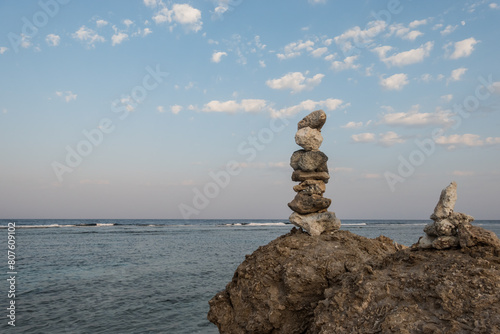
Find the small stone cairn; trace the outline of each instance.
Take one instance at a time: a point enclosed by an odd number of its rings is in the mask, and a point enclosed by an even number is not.
[[[321,129],[326,121],[326,115],[323,110],[317,110],[304,117],[298,124],[298,130],[295,137],[296,143],[304,149],[293,152],[290,160],[290,164],[294,171],[292,174],[292,180],[300,183],[292,188],[298,193],[292,201],[287,205],[294,211],[289,219],[292,224],[305,230],[311,235],[319,235],[325,232],[331,232],[339,229],[341,225],[340,220],[336,218],[335,213],[326,210],[331,205],[331,200],[323,197],[326,187],[325,185],[328,181],[330,177],[328,171],[327,162],[328,158],[319,148],[323,140],[321,133]]]
[[[489,239],[495,239],[488,231],[474,227],[470,223],[475,219],[471,216],[463,213],[454,212],[454,208],[457,197],[457,184],[452,182],[446,188],[442,190],[439,200],[434,210],[434,212],[430,217],[434,222],[427,225],[424,229],[425,235],[413,246],[422,249],[441,249],[470,247],[476,244]]]

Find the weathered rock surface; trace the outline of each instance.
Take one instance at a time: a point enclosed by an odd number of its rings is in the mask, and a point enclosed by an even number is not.
[[[292,201],[288,205],[292,210],[300,214],[306,214],[318,212],[322,210],[326,210],[331,204],[331,199],[325,198],[320,195],[314,194],[310,195],[303,192],[299,192]]]
[[[457,183],[453,182],[442,191],[438,202],[431,217],[431,219],[435,220],[444,218],[448,216],[453,212],[454,208],[457,198]]]
[[[320,151],[313,151],[299,150],[294,152],[290,160],[290,166],[295,170],[301,170],[307,172],[327,172],[328,170],[326,162],[328,161],[328,157],[324,153]]]
[[[490,247],[480,247],[473,249],[462,250],[430,251],[422,250],[416,251],[404,250],[388,256],[383,261],[371,261],[365,265],[371,269],[342,274],[330,288],[325,289],[325,300],[319,302],[315,310],[314,321],[306,333],[441,333],[457,334],[474,333],[500,333],[500,258],[497,250]]]
[[[367,239],[342,230],[317,236],[311,236],[294,228],[289,234],[280,237],[257,250],[240,264],[231,282],[210,301],[208,319],[218,326],[220,333],[298,334],[357,333],[457,333],[500,333],[500,244],[493,243],[485,234],[485,241],[474,240],[475,246],[465,248],[444,250],[402,249],[387,238]]]
[[[313,194],[321,195],[326,191],[326,187],[325,182],[324,182],[320,180],[306,180],[293,187],[294,192],[303,192],[303,193],[312,195]]]
[[[321,130],[321,129],[325,123],[327,118],[325,112],[322,110],[317,110],[304,117],[298,124],[298,130],[302,128],[309,127],[315,129]]]
[[[319,130],[308,127],[305,127],[298,130],[295,137],[296,144],[309,151],[314,151],[318,150],[322,143],[323,138]]]
[[[355,235],[347,231],[338,231],[333,234],[324,234],[313,237],[294,228],[291,232],[274,240],[267,245],[259,248],[239,265],[230,283],[209,302],[210,308],[207,318],[218,326],[220,333],[242,334],[247,333],[263,334],[270,333],[281,333],[286,334],[305,333],[314,321],[314,311],[320,301],[324,299],[324,291],[333,284],[341,282],[340,277],[347,272],[363,270],[367,261],[371,259],[381,260],[388,254],[394,253],[397,249],[389,238],[369,239]]]
[[[305,172],[298,170],[297,170],[292,173],[292,181],[297,181],[316,180],[320,180],[324,182],[324,183],[328,183],[328,181],[330,177],[328,173],[326,172]]]
[[[337,219],[335,213],[331,212],[327,212],[315,213],[302,215],[295,212],[289,217],[289,221],[296,226],[301,228],[307,232],[311,235],[316,236],[321,234],[325,232],[331,232],[337,230],[341,227],[341,223],[339,219]]]

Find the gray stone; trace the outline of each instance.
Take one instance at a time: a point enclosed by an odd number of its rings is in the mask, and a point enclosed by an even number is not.
[[[500,251],[500,241],[494,232],[476,226],[470,225],[462,225],[458,227],[458,237],[460,245],[463,248],[467,247],[482,246],[491,246]]]
[[[456,226],[448,220],[447,219],[443,219],[434,223],[437,236],[452,236],[457,234]]]
[[[432,244],[435,239],[436,238],[428,235],[424,235],[423,237],[420,237],[417,243],[417,247],[423,249],[427,249],[432,248]]]
[[[459,246],[459,240],[457,237],[453,236],[441,236],[437,238],[432,242],[432,247],[439,250],[445,249],[452,248]]]
[[[293,153],[290,160],[290,166],[295,170],[301,170],[307,172],[328,171],[326,162],[328,161],[328,157],[324,153],[320,151],[314,151],[298,150]]]
[[[326,172],[306,172],[298,170],[297,170],[292,173],[292,181],[296,181],[317,180],[321,180],[327,183],[330,177],[328,173]]]
[[[470,222],[474,221],[474,218],[472,216],[462,213],[456,212],[452,212],[448,218],[449,221],[453,223],[456,227],[463,225],[467,225],[471,223]]]
[[[331,200],[315,194],[311,195],[306,194],[302,192],[297,193],[297,194],[292,202],[288,203],[288,206],[294,211],[301,214],[307,214],[321,211],[326,209],[331,205]]]
[[[321,130],[321,129],[325,123],[327,118],[325,112],[322,110],[316,110],[303,118],[298,124],[298,129],[304,128],[305,127],[309,127],[315,129]]]
[[[438,235],[434,223],[430,223],[424,227],[424,231],[427,235],[435,237],[439,236]]]
[[[298,163],[298,168],[303,171],[309,172],[318,171],[318,169],[325,169],[328,158],[323,152],[319,151],[306,151],[301,157]]]
[[[340,220],[336,218],[335,213],[331,212],[314,213],[305,215],[299,214],[295,212],[289,217],[289,221],[296,226],[302,228],[311,235],[314,236],[322,234],[324,232],[328,232],[335,231],[340,229],[341,224]]]
[[[434,210],[434,213],[431,215],[431,219],[436,220],[448,217],[452,213],[454,209],[455,203],[457,199],[457,195],[456,191],[457,189],[457,185],[455,182],[451,182],[446,188],[442,190],[439,200]]]
[[[324,182],[320,180],[307,180],[300,183],[300,184],[293,187],[293,190],[297,192],[302,192],[306,194],[312,195],[313,194],[321,195],[325,192],[326,188],[326,186]]]
[[[297,144],[303,148],[308,151],[314,151],[318,150],[322,143],[323,139],[320,131],[316,129],[313,129],[309,127],[305,127],[298,130],[295,136],[295,140]]]
[[[298,170],[299,168],[299,162],[306,151],[303,149],[299,150],[298,150],[293,153],[290,159],[290,165],[293,169],[294,170]]]

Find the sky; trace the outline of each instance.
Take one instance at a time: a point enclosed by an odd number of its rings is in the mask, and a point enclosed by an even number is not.
[[[328,118],[322,132],[324,140],[320,149],[329,157],[328,165],[331,177],[324,196],[333,200],[330,209],[341,219],[429,219],[442,189],[455,180],[458,185],[458,200],[454,211],[469,213],[477,219],[500,219],[500,63],[500,1],[443,1],[238,0],[144,1],[51,0],[29,1],[2,0],[0,6],[0,218],[183,219],[286,219],[292,212],[286,205],[295,197],[289,162],[292,153],[301,148],[294,143],[297,122],[310,112],[323,108]]]

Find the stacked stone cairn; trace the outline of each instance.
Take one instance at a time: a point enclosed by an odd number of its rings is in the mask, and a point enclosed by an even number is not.
[[[430,217],[434,222],[427,225],[424,229],[425,235],[419,239],[416,245],[418,248],[425,249],[433,248],[434,249],[444,249],[470,246],[470,235],[471,223],[474,219],[473,217],[463,213],[454,212],[454,208],[457,197],[457,184],[453,182],[442,190],[439,200],[434,210],[434,212]]]
[[[327,211],[331,203],[331,199],[324,198],[323,194],[326,188],[326,184],[330,178],[327,165],[328,158],[324,153],[318,150],[323,140],[321,133],[321,129],[326,121],[326,115],[323,110],[317,110],[304,117],[298,124],[298,130],[295,137],[296,143],[304,149],[293,152],[290,160],[290,164],[294,171],[292,174],[292,180],[300,183],[292,188],[298,193],[292,201],[287,205],[294,211],[289,218],[290,222],[296,226],[301,228],[311,235],[319,235],[323,233],[336,231],[340,228],[341,224],[340,220],[336,218],[335,213]]]

